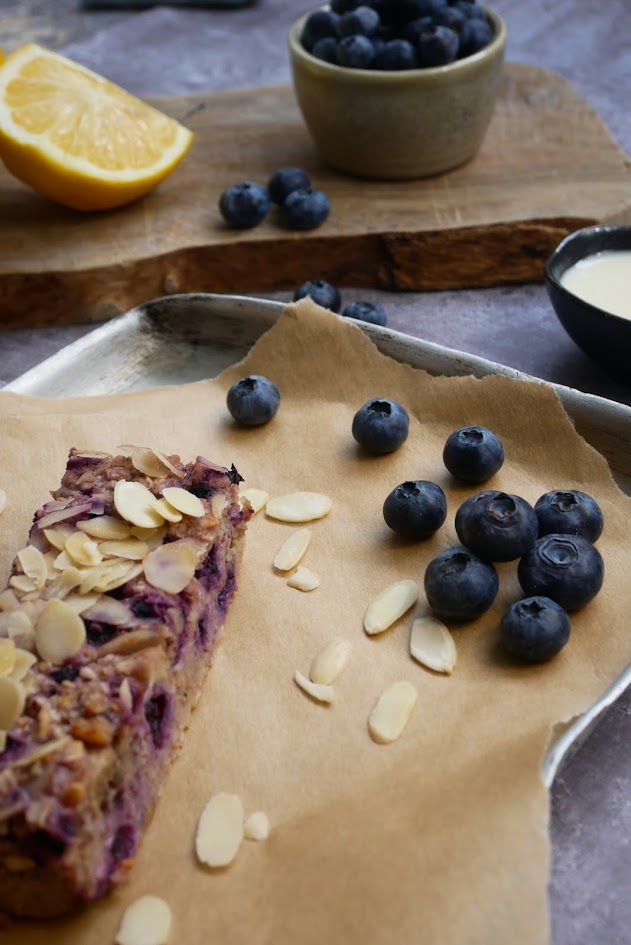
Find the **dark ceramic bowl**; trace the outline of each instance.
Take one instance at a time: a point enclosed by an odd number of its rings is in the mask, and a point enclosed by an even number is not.
[[[608,312],[579,298],[561,284],[561,278],[567,269],[581,260],[603,251],[631,250],[631,225],[597,225],[579,230],[566,237],[554,251],[546,263],[544,271],[546,288],[557,317],[568,334],[579,347],[609,373],[631,385],[631,320]]]

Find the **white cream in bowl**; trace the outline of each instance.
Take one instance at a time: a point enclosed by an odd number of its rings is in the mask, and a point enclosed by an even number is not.
[[[561,277],[560,281],[564,288],[582,300],[612,314],[631,320],[631,250],[609,250],[596,253],[581,260],[567,269]]]

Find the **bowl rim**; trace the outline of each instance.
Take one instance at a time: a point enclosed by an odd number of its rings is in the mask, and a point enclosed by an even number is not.
[[[480,4],[493,24],[495,32],[490,43],[477,52],[470,55],[441,66],[400,70],[385,70],[350,68],[327,62],[315,57],[304,48],[298,39],[305,21],[311,13],[329,8],[329,4],[322,4],[307,11],[291,24],[288,34],[288,44],[291,54],[296,58],[302,58],[314,67],[321,69],[322,75],[343,76],[352,81],[359,82],[368,80],[373,82],[394,83],[398,80],[414,77],[423,81],[421,77],[434,78],[447,74],[454,75],[488,58],[492,59],[497,54],[504,50],[507,42],[507,28],[504,19],[494,10]]]
[[[582,260],[606,250],[617,251],[631,251],[631,224],[596,224],[576,230],[564,237],[547,259],[544,268],[545,281],[550,296],[550,286],[560,294],[568,298],[588,315],[612,320],[616,324],[625,324],[631,331],[631,318],[618,315],[591,303],[572,292],[561,282],[560,277],[573,265]],[[610,247],[590,248],[590,237],[606,239],[619,234],[628,244],[617,249]],[[569,248],[583,241],[586,245],[586,251],[577,258],[567,258],[567,265],[562,265]],[[557,265],[562,267],[558,276],[556,270]],[[555,312],[554,300],[551,299]]]

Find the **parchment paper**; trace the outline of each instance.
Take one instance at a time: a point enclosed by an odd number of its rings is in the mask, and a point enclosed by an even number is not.
[[[8,507],[0,521],[1,577],[26,538],[32,513],[59,481],[70,446],[111,450],[122,442],[154,445],[189,460],[198,454],[238,468],[248,483],[275,495],[300,489],[325,492],[334,499],[330,516],[309,526],[313,537],[303,563],[321,575],[321,587],[307,595],[291,588],[272,566],[273,554],[295,527],[257,515],[250,524],[240,584],[214,666],[137,858],[130,882],[74,919],[16,926],[2,934],[7,945],[104,945],[113,941],[124,906],[145,892],[163,896],[174,910],[172,942],[184,945],[284,945],[289,943],[345,945],[539,945],[549,940],[546,886],[549,866],[548,797],[538,769],[553,725],[586,710],[631,658],[628,627],[631,598],[630,500],[617,490],[604,459],[577,435],[554,393],[541,385],[504,378],[435,378],[382,356],[357,327],[304,301],[288,308],[278,324],[258,342],[245,361],[211,381],[126,395],[48,401],[0,392],[0,485],[8,493]],[[532,503],[548,489],[577,487],[594,495],[605,512],[606,528],[599,544],[607,572],[602,594],[572,618],[571,641],[558,657],[543,666],[520,666],[503,656],[498,640],[498,622],[505,607],[520,595],[515,563],[499,564],[500,593],[489,613],[469,624],[453,627],[459,662],[452,677],[434,674],[412,661],[408,651],[410,621],[428,609],[422,594],[417,607],[378,639],[365,636],[361,622],[366,605],[385,585],[403,577],[421,581],[429,559],[456,541],[452,520],[459,503],[479,489],[455,484],[442,465],[442,446],[451,430],[470,423],[486,424],[502,438],[506,464],[488,486],[521,495]],[[198,817],[209,796],[221,790],[239,793],[247,811],[266,810],[273,830],[265,842],[247,842],[230,868],[213,872],[196,864],[194,838]],[[417,478],[433,479],[447,491],[447,524],[428,541],[411,545],[396,539],[382,522],[383,499],[398,482]],[[397,453],[375,459],[361,456],[350,433],[354,411],[374,395],[402,401],[412,416],[409,440]],[[267,374],[281,388],[282,406],[271,424],[257,429],[237,429],[226,412],[225,394],[232,381],[247,373]],[[325,641],[341,633],[353,642],[352,661],[335,686],[337,699],[331,708],[312,703],[292,682],[296,668],[307,674],[312,657]],[[408,728],[397,743],[380,747],[369,738],[366,718],[383,687],[401,678],[412,682],[420,695]]]

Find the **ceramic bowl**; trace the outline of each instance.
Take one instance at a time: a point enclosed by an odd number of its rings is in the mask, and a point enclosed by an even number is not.
[[[306,51],[299,40],[308,13],[296,21],[290,29],[288,41],[295,94],[306,125],[323,158],[334,167],[356,176],[377,179],[406,179],[430,176],[452,169],[472,158],[479,149],[493,113],[500,85],[507,36],[505,24],[499,15],[486,9],[494,30],[494,37],[488,46],[474,54],[444,66],[395,72],[345,68],[319,60]]]
[[[565,238],[554,251],[546,263],[544,272],[546,288],[552,305],[561,324],[573,341],[608,372],[629,383],[631,379],[631,319],[615,315],[585,301],[567,289],[561,281],[567,269],[582,260],[599,252],[631,250],[631,225],[597,225],[578,230]]]

